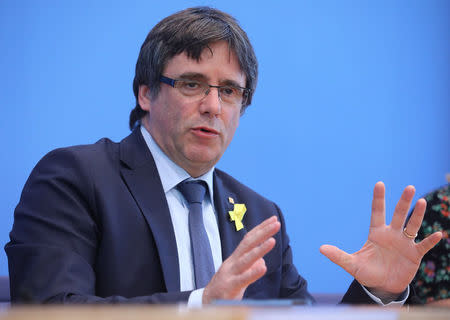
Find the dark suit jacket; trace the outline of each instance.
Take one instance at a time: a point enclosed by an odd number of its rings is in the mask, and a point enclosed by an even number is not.
[[[15,212],[13,229],[10,234],[11,241],[4,247],[8,256],[12,302],[89,302],[154,303],[186,301],[191,292],[180,292],[179,266],[176,242],[166,199],[154,161],[139,130],[134,130],[132,134],[119,143],[114,143],[108,139],[102,139],[95,144],[58,149],[47,154],[36,166],[27,181]],[[224,260],[231,254],[246,233],[265,219],[276,214],[281,223],[281,231],[275,235],[276,245],[264,258],[267,266],[267,274],[246,289],[245,297],[257,299],[268,298],[292,298],[311,299],[305,281],[298,273],[292,262],[292,254],[282,214],[277,206],[218,169],[214,171],[214,203],[218,218],[218,223]],[[234,207],[229,201],[229,196],[237,203],[244,203],[248,209],[243,219],[244,229],[236,231],[234,223],[229,220],[228,213]],[[357,285],[352,291],[351,301],[371,302]]]

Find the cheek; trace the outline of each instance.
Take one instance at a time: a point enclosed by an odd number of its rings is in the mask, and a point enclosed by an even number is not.
[[[227,129],[228,135],[228,140],[231,141],[237,128],[239,124],[240,117],[240,113],[238,112],[233,112],[228,121]]]
[[[186,121],[186,117],[184,116],[182,110],[184,109],[180,106],[178,107],[171,104],[166,104],[163,109],[160,110],[160,114],[159,115],[160,121],[164,123],[164,126],[166,130],[166,132],[174,132],[179,131],[176,129],[179,129],[183,127],[183,123]]]

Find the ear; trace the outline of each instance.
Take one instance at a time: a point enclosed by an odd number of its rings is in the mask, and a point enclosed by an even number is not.
[[[139,88],[138,97],[138,101],[141,108],[146,111],[150,111],[150,89],[145,85],[140,85]]]

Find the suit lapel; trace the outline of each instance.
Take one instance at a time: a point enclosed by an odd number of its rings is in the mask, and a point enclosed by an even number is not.
[[[140,132],[139,127],[129,136],[120,142],[120,158],[122,164],[120,170],[123,178],[146,220],[152,232],[157,248],[164,276],[165,284],[168,292],[180,292],[180,280],[178,255],[173,227],[167,202],[156,166],[153,158]]]
[[[244,228],[236,232],[235,222],[230,220],[229,211],[232,211],[234,206],[229,199],[233,199],[234,203],[241,203],[238,196],[225,186],[225,185],[215,169],[214,174],[214,203],[218,218],[219,231],[221,240],[222,252],[222,259],[224,260],[228,258],[233,252],[247,232],[245,221],[245,214],[243,220]]]

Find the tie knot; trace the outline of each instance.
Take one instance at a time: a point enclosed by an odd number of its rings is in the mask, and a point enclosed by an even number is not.
[[[186,200],[189,204],[194,203],[202,203],[205,195],[206,191],[205,183],[203,181],[199,180],[192,180],[190,181],[184,181],[180,183],[177,185],[177,189],[181,192]]]

